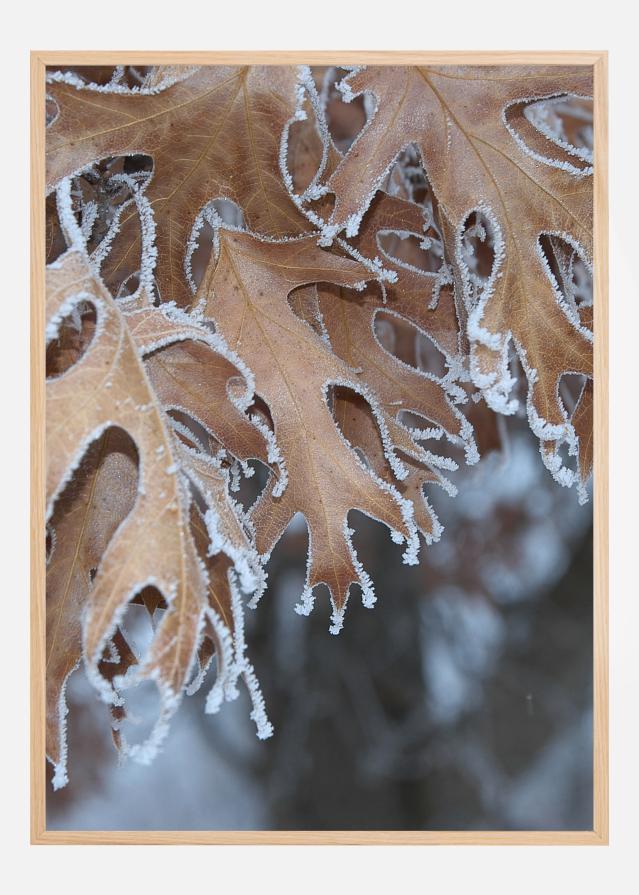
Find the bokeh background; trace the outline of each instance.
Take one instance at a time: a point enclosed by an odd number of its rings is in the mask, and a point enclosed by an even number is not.
[[[303,518],[295,518],[270,559],[268,591],[255,611],[247,610],[247,647],[260,679],[275,734],[268,742],[256,739],[247,692],[212,716],[203,713],[207,685],[183,702],[162,752],[150,767],[120,762],[110,742],[109,717],[79,669],[69,682],[69,786],[46,797],[49,829],[287,829],[291,830],[356,829],[587,829],[592,823],[592,503],[579,507],[574,491],[560,488],[545,470],[525,421],[513,418],[502,427],[500,447],[488,453],[478,465],[453,474],[461,493],[454,500],[442,492],[429,495],[446,529],[439,543],[423,549],[419,567],[407,567],[382,526],[354,512],[350,517],[357,553],[375,581],[378,603],[371,611],[352,592],[342,633],[329,635],[329,595],[319,588],[314,611],[308,619],[293,612],[303,586],[307,536]],[[144,638],[144,608],[130,620],[135,636]],[[143,698],[134,710],[142,730],[146,709]]]

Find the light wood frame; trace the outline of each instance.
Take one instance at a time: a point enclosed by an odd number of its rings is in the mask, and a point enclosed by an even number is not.
[[[609,782],[608,705],[608,109],[607,51],[529,52],[431,52],[293,51],[243,52],[35,51],[31,52],[31,545],[31,682],[31,844],[288,844],[585,845],[608,845]],[[244,63],[290,65],[302,63],[344,65],[362,64],[583,65],[593,66],[595,154],[594,189],[594,327],[596,335],[594,347],[594,464],[593,747],[593,829],[584,831],[51,831],[46,829],[45,720],[45,487],[45,341],[44,337],[45,217],[45,66],[79,65],[234,64]]]

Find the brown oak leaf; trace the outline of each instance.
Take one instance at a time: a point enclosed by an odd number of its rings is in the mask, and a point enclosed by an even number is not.
[[[288,476],[284,491],[271,479],[251,513],[259,553],[268,556],[296,511],[304,514],[309,530],[308,577],[299,610],[311,611],[313,587],[321,583],[328,585],[333,605],[333,632],[340,629],[350,584],[360,583],[366,604],[373,601],[371,582],[356,558],[350,539],[347,516],[355,508],[388,525],[395,540],[407,542],[406,561],[414,561],[418,543],[409,505],[401,499],[397,491],[368,471],[337,429],[327,402],[329,389],[336,385],[364,391],[356,376],[315,331],[296,316],[288,302],[289,293],[298,287],[324,281],[354,287],[370,274],[361,264],[318,248],[315,236],[279,243],[263,241],[253,235],[220,229],[219,254],[206,273],[197,297],[207,300],[205,315],[211,318],[233,351],[250,362],[255,378],[257,393],[268,406]],[[384,426],[382,415],[377,413],[377,424]],[[375,402],[371,394],[366,391],[366,399]]]
[[[417,524],[428,542],[438,537],[441,528],[427,502],[422,485],[435,482],[453,491],[437,467],[456,468],[456,464],[425,451],[402,424],[402,413],[416,414],[425,420],[433,435],[445,434],[453,443],[465,445],[469,462],[477,459],[471,426],[452,403],[463,395],[454,383],[460,372],[459,330],[452,292],[438,274],[412,269],[387,257],[383,262],[396,276],[395,282],[369,285],[362,293],[326,285],[320,286],[318,311],[333,349],[370,387],[378,399],[394,442],[401,454],[408,475],[396,486],[403,496],[414,502]],[[378,257],[380,235],[399,231],[425,238],[423,209],[411,202],[380,192],[366,214],[354,246],[367,258]],[[429,337],[450,362],[449,379],[444,379],[402,362],[382,345],[374,327],[380,313],[390,314],[396,323],[406,324],[415,341],[418,331]],[[393,481],[394,477],[379,438],[375,437],[370,412],[359,396],[342,392],[335,397],[334,412],[340,428],[351,443],[361,449],[377,474],[386,481]]]
[[[97,90],[70,75],[49,75],[48,91],[60,112],[47,130],[47,190],[53,189],[61,180],[104,158],[121,155],[146,154],[153,158],[153,174],[145,192],[155,219],[157,231],[157,287],[162,300],[188,306],[193,298],[185,270],[189,241],[199,213],[207,203],[221,196],[238,204],[250,229],[276,238],[308,231],[308,222],[291,201],[279,170],[280,139],[286,122],[294,116],[297,103],[297,77],[295,67],[246,67],[204,66],[165,86],[151,86],[135,91],[114,87]],[[110,283],[116,269],[123,279],[141,266],[140,226],[136,209],[130,204],[120,219],[120,229],[106,263]]]
[[[231,356],[226,345],[218,335],[210,332],[179,310],[164,305],[159,308],[134,308],[126,314],[127,323],[138,349],[145,358],[145,369],[155,392],[164,408],[183,412],[200,424],[231,456],[245,463],[255,458],[273,470],[278,457],[271,433],[257,422],[249,420],[246,413],[253,400],[254,385],[252,372],[236,357]]]
[[[223,551],[232,561],[245,589],[256,588],[263,578],[257,557],[227,496],[225,474],[212,458],[200,458],[183,449],[173,434],[169,418],[144,369],[142,355],[127,316],[92,273],[86,254],[71,249],[47,270],[47,342],[53,343],[77,308],[92,305],[97,318],[90,343],[73,365],[47,379],[47,504],[53,542],[47,596],[50,676],[48,717],[62,719],[65,680],[79,659],[80,645],[77,639],[83,614],[82,648],[89,677],[109,703],[119,704],[121,700],[104,658],[128,603],[151,584],[167,604],[145,660],[134,670],[134,680],[154,679],[162,697],[160,716],[148,743],[130,747],[129,752],[145,761],[159,743],[187,684],[205,619],[224,632],[222,617],[213,615],[207,594],[208,576],[191,531],[192,483],[203,501],[210,552]],[[138,334],[162,333],[162,343],[207,336],[186,318],[181,324],[167,317],[167,309],[147,309],[130,315]],[[108,452],[103,462],[90,461],[113,432],[129,436],[140,470],[122,450]],[[64,751],[59,722],[48,725],[53,742],[49,755],[57,763],[56,780],[64,783]],[[240,415],[238,407],[228,400],[229,432]],[[90,473],[75,480],[88,461]],[[157,318],[155,327],[147,319],[153,313]],[[262,435],[257,431],[257,443],[264,447]]]
[[[512,339],[523,362],[529,385],[528,417],[533,431],[543,442],[568,443],[571,450],[577,451],[577,435],[557,396],[558,381],[565,372],[592,376],[591,334],[561,298],[539,244],[543,234],[557,234],[572,243],[587,260],[592,256],[592,196],[591,169],[568,147],[543,135],[524,114],[529,103],[560,94],[591,95],[592,73],[589,67],[370,67],[346,77],[342,88],[347,99],[367,91],[378,103],[373,117],[328,181],[327,189],[335,195],[335,207],[326,236],[345,230],[348,235],[356,235],[365,212],[398,154],[412,143],[418,148],[444,220],[449,255],[465,276],[465,264],[460,248],[461,235],[471,212],[480,211],[489,219],[496,248],[492,274],[478,299],[467,297],[469,304],[468,332],[472,345],[471,368],[474,381],[495,410],[514,412],[508,397],[512,382],[508,368],[508,347]],[[557,479],[569,485],[577,476],[562,465],[556,449],[549,464]]]

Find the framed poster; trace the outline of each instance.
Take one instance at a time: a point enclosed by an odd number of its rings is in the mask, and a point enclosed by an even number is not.
[[[37,843],[607,843],[607,57],[601,53],[45,53],[32,54],[32,840]]]

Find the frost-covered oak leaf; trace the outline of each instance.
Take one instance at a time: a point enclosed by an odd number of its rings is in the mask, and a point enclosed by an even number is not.
[[[194,502],[191,506],[191,529],[195,542],[208,573],[207,594],[209,611],[205,613],[201,642],[197,654],[198,672],[186,691],[192,695],[202,685],[214,656],[216,660],[216,680],[206,699],[206,712],[215,713],[223,701],[237,697],[236,681],[240,677],[244,678],[252,703],[251,717],[256,724],[258,738],[269,738],[273,729],[267,717],[263,698],[252,666],[245,654],[243,606],[238,585],[253,591],[257,600],[265,587],[265,576],[249,537],[250,526],[241,509],[233,504],[228,497],[228,474],[211,458],[182,444],[179,448],[187,474],[200,493],[206,494],[207,503],[216,505],[216,519],[211,521],[210,514],[204,515]]]
[[[267,431],[251,422],[245,413],[253,399],[253,381],[251,372],[236,358],[232,358],[222,340],[178,309],[161,307],[135,309],[126,315],[127,323],[138,349],[145,358],[145,369],[155,392],[165,409],[183,412],[200,424],[231,457],[244,462],[255,458],[273,469],[274,447]]]
[[[424,486],[437,484],[451,494],[456,493],[453,487],[438,470],[438,465],[454,469],[456,464],[448,462],[425,451],[413,443],[403,454],[401,459],[406,474],[400,481],[396,481],[396,475],[389,461],[369,408],[361,396],[351,392],[339,394],[335,401],[334,412],[340,429],[354,446],[360,449],[377,476],[390,483],[394,483],[401,496],[412,503],[415,522],[427,544],[438,540],[442,531],[442,527],[430,505],[424,490]]]
[[[442,271],[430,272],[411,266],[387,253],[383,247],[382,238],[388,234],[401,234],[405,237],[426,240],[436,237],[431,228],[427,233],[423,207],[413,202],[380,191],[374,198],[363,219],[359,231],[352,243],[363,256],[370,259],[381,258],[384,267],[395,274],[394,282],[384,282],[385,300],[379,307],[410,322],[424,332],[451,362],[457,361],[460,351],[460,334],[453,291],[450,285],[442,279]]]
[[[471,441],[470,427],[451,403],[449,385],[436,377],[401,362],[383,347],[375,333],[375,320],[380,313],[395,315],[401,321],[407,321],[430,338],[453,363],[458,359],[458,328],[453,298],[449,289],[441,287],[441,279],[436,275],[409,269],[399,264],[388,264],[396,278],[395,283],[385,283],[383,292],[378,284],[372,284],[359,293],[325,285],[319,287],[319,310],[334,351],[369,384],[386,412],[396,419],[403,410],[418,414],[456,439]],[[383,194],[378,195],[363,220],[360,236],[355,241],[356,248],[366,257],[378,257],[379,248],[378,235],[397,230],[419,234],[424,222],[422,210],[415,203]]]
[[[89,448],[76,475],[69,483],[56,503],[49,525],[51,548],[47,564],[46,589],[46,755],[56,770],[54,785],[59,786],[66,782],[65,690],[68,678],[78,665],[82,655],[82,616],[91,586],[91,580],[116,529],[130,511],[135,501],[138,475],[136,458],[128,438],[119,429],[110,429]]]
[[[480,210],[492,224],[496,255],[492,275],[468,317],[473,379],[494,409],[510,413],[514,408],[508,397],[513,382],[508,371],[508,346],[512,338],[526,370],[529,387],[528,411],[531,427],[543,442],[568,442],[571,451],[577,450],[576,434],[558,397],[558,383],[564,372],[592,376],[592,335],[562,299],[539,244],[543,234],[559,234],[589,260],[592,248],[592,171],[570,146],[544,136],[524,115],[525,107],[534,100],[564,94],[587,96],[592,93],[592,71],[586,67],[516,67],[370,67],[348,76],[341,85],[346,98],[370,92],[378,105],[371,119],[327,183],[329,191],[335,194],[335,207],[330,223],[332,231],[356,235],[363,215],[398,154],[413,143],[418,149],[444,219],[448,220],[448,255],[464,273],[461,238],[466,220],[473,211]],[[570,471],[562,469],[557,453],[545,454],[555,475],[567,485],[572,481]]]
[[[292,202],[281,177],[279,165],[280,139],[286,123],[296,113],[297,79],[295,67],[243,67],[209,66],[185,72],[178,80],[134,91],[116,87],[96,88],[68,75],[49,75],[48,91],[59,111],[47,130],[46,178],[49,191],[63,179],[103,158],[144,153],[153,159],[153,175],[144,192],[154,214],[157,231],[156,283],[162,301],[190,305],[192,294],[185,267],[191,234],[201,209],[210,201],[221,196],[238,204],[250,229],[275,238],[302,233],[309,229],[308,223]],[[103,271],[111,284],[119,272],[122,282],[141,265],[140,225],[136,206],[131,204],[124,214]]]
[[[248,589],[257,587],[262,574],[256,556],[245,535],[237,540],[237,529],[228,527],[229,505],[202,478],[202,469],[185,454],[172,432],[169,419],[147,375],[127,317],[92,272],[85,253],[72,249],[47,269],[46,342],[53,342],[77,307],[93,306],[97,320],[90,344],[72,367],[47,380],[47,521],[55,523],[59,501],[93,444],[106,432],[122,430],[134,443],[138,464],[135,492],[131,487],[132,470],[121,462],[117,468],[99,466],[94,485],[83,483],[73,504],[75,518],[62,514],[63,529],[70,539],[62,545],[58,533],[52,529],[53,555],[48,590],[49,662],[60,669],[50,695],[64,718],[64,664],[57,654],[68,647],[55,629],[69,631],[69,612],[75,625],[83,614],[82,649],[89,677],[107,702],[119,704],[118,686],[104,670],[104,659],[129,602],[150,585],[159,591],[167,607],[144,660],[135,671],[135,680],[153,679],[161,694],[160,717],[147,743],[133,746],[128,751],[142,761],[149,759],[165,734],[167,721],[177,707],[189,677],[206,617],[215,626],[224,623],[211,613],[207,595],[208,575],[191,533],[191,483],[195,484],[206,505],[206,520],[211,552],[225,551]],[[62,762],[56,768],[56,782],[64,784],[66,775]],[[58,744],[56,755],[63,763],[65,750]],[[155,309],[166,327],[165,312]],[[122,484],[122,494],[110,493]],[[171,338],[180,338],[174,327]]]
[[[450,401],[450,386],[434,375],[408,365],[393,355],[382,346],[376,335],[374,325],[379,312],[385,310],[379,287],[372,286],[361,293],[323,284],[318,290],[321,315],[333,349],[351,370],[351,376],[367,385],[376,396],[385,415],[397,422],[402,411],[416,414],[424,419],[424,428],[442,429],[454,443],[467,442],[471,461],[475,453],[472,442],[472,428]]]
[[[256,391],[269,408],[275,436],[289,479],[283,491],[272,478],[251,512],[258,552],[268,556],[296,511],[304,514],[309,530],[309,550],[306,585],[299,610],[310,611],[313,588],[322,582],[329,587],[333,605],[333,632],[340,629],[350,584],[361,584],[367,604],[373,601],[371,582],[356,558],[351,542],[347,518],[350,510],[356,509],[386,524],[397,541],[407,541],[406,561],[415,561],[417,538],[411,517],[413,509],[401,499],[397,491],[367,470],[338,430],[327,402],[331,386],[344,386],[365,394],[368,400],[375,401],[348,366],[334,354],[324,340],[296,316],[287,299],[297,287],[324,281],[353,288],[370,274],[361,264],[318,248],[315,236],[278,243],[263,241],[253,235],[220,229],[219,253],[206,272],[197,298],[206,301],[205,316],[210,317],[233,351],[248,361],[255,376]],[[377,421],[383,427],[383,418],[378,412]]]
[[[440,528],[424,497],[422,485],[433,481],[449,487],[437,470],[438,465],[453,469],[456,464],[433,455],[416,443],[402,423],[402,413],[418,414],[424,421],[422,428],[438,435],[445,433],[452,442],[465,445],[469,462],[476,459],[472,428],[452,403],[461,394],[452,383],[402,362],[381,344],[375,330],[375,321],[380,313],[394,315],[398,322],[409,323],[415,336],[419,330],[429,336],[450,360],[452,367],[459,362],[458,328],[452,292],[442,287],[438,276],[391,263],[397,281],[384,284],[384,292],[375,282],[360,293],[324,284],[318,287],[319,299],[318,312],[333,350],[376,395],[393,442],[400,453],[404,477],[398,487],[403,496],[413,500],[418,526],[428,541],[438,536]],[[380,193],[366,214],[354,246],[366,257],[376,257],[379,250],[378,236],[395,230],[423,237],[424,219],[422,209],[414,203]],[[355,396],[341,393],[335,397],[334,412],[341,430],[350,442],[363,451],[377,474],[387,481],[393,481],[394,475],[379,438],[375,437],[365,402]]]

